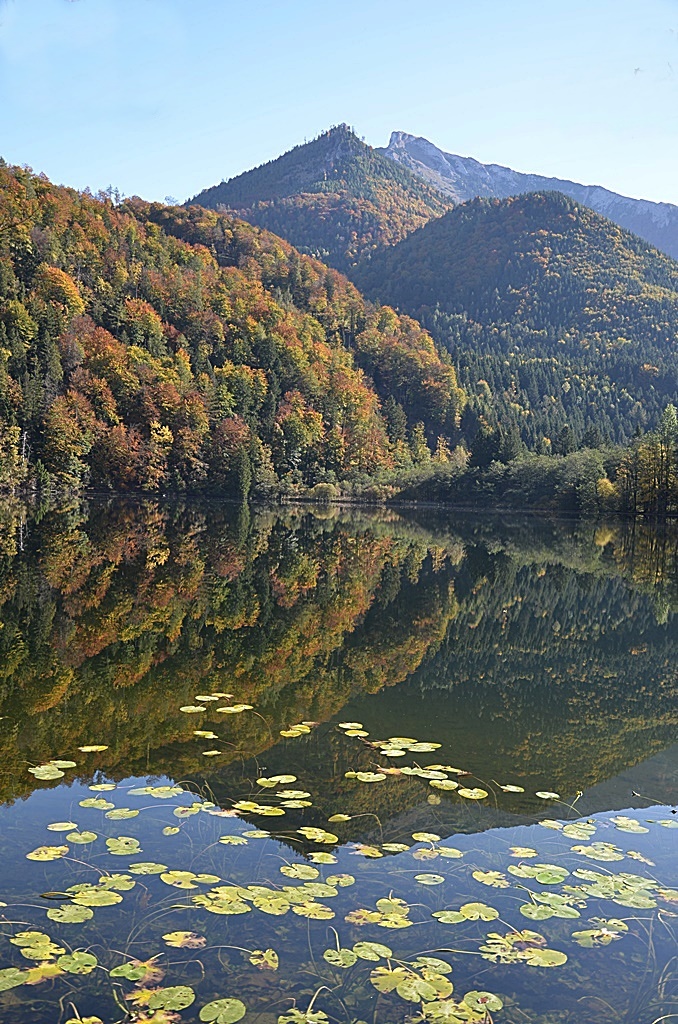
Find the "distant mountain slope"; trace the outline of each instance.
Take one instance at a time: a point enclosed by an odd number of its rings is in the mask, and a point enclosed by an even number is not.
[[[283,236],[303,251],[321,258],[338,269],[346,270],[375,248],[397,242],[413,230],[450,208],[452,202],[410,170],[397,164],[359,140],[347,125],[339,125],[309,143],[296,147],[279,158],[199,193],[187,203],[232,212],[252,223]]]
[[[678,263],[594,212],[558,193],[536,193],[509,199],[477,199],[459,206],[396,245],[377,253],[353,275],[359,286],[374,298],[418,315],[456,358],[461,383],[476,393],[476,411],[490,422],[515,423],[530,446],[549,450],[565,426],[579,443],[589,427],[619,441],[628,440],[637,426],[655,425],[667,401],[678,402]]]
[[[393,132],[388,147],[376,151],[414,172],[432,186],[451,198],[456,203],[479,197],[507,198],[513,195],[536,191],[560,191],[648,241],[674,258],[678,258],[678,206],[667,203],[658,203],[626,197],[599,186],[589,186],[562,179],[520,172],[495,164],[484,164],[472,158],[445,153],[427,140],[404,132]]]

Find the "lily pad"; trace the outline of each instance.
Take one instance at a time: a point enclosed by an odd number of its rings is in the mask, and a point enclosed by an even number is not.
[[[15,967],[12,967],[0,970],[0,992],[4,992],[21,985],[25,983],[27,979],[27,973]]]
[[[503,1001],[497,996],[491,992],[473,990],[467,993],[464,997],[463,1002],[473,1010],[477,1012],[485,1014],[501,1010],[503,1006]]]
[[[165,933],[162,937],[167,945],[176,948],[200,948],[206,945],[206,938],[191,931],[176,931]]]
[[[315,879],[319,877],[320,872],[315,868],[310,865],[304,864],[292,864],[288,865],[284,865],[279,868],[280,872],[287,877],[303,880]]]
[[[493,870],[485,871],[481,870],[472,871],[473,878],[485,885],[498,888],[507,888],[510,884],[505,875],[499,871]]]
[[[122,856],[135,855],[141,851],[140,845],[138,839],[131,837],[122,836],[115,838],[106,839],[106,845],[110,854],[118,856]]]
[[[199,1016],[200,1021],[218,1024],[235,1024],[245,1016],[247,1009],[244,1003],[238,999],[234,998],[224,998],[207,1003],[200,1011]]]
[[[50,919],[60,923],[81,923],[93,917],[93,912],[90,908],[86,906],[69,903],[61,906],[48,909],[47,916]]]
[[[264,950],[254,950],[248,957],[249,962],[254,966],[262,970],[267,970],[276,971],[279,966],[279,958],[277,952],[271,948]]]
[[[167,870],[167,866],[165,865],[153,862],[136,862],[138,863],[128,865],[128,871],[134,874],[145,875],[159,874]]]
[[[93,842],[98,838],[96,833],[89,831],[76,831],[69,833],[66,837],[67,841],[77,845],[84,845]]]
[[[353,949],[354,954],[361,959],[376,962],[383,958],[386,959],[393,956],[393,951],[387,946],[382,943],[362,941],[354,944]]]
[[[98,963],[96,956],[86,952],[77,952],[60,956],[57,961],[57,965],[67,973],[81,975],[89,974],[94,970]]]
[[[151,1009],[164,1009],[170,1011],[179,1011],[184,1009],[191,1005],[195,999],[195,994],[192,988],[188,986],[181,985],[168,987],[154,992],[148,1000],[148,1007]]]
[[[41,846],[26,854],[26,858],[33,861],[48,862],[63,858],[69,853],[69,846]]]
[[[358,958],[357,954],[351,949],[342,948],[338,950],[331,948],[324,951],[323,957],[327,962],[333,966],[346,969],[351,967],[357,962]]]

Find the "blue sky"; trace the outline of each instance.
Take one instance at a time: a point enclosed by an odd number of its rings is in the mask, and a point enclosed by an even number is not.
[[[299,0],[0,0],[0,154],[11,163],[28,164],[60,183],[97,189],[113,184],[126,194],[184,199],[203,188],[274,157],[335,123],[347,121],[372,145],[385,145],[392,129],[425,136],[445,150],[515,167],[603,185],[628,195],[678,203],[678,0],[337,0],[333,3]]]

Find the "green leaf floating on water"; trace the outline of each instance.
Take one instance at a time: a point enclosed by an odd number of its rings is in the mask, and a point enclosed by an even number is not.
[[[98,798],[90,797],[79,801],[79,807],[95,809],[107,811],[113,809],[115,805],[103,798]]]
[[[460,907],[459,911],[440,911],[434,912],[432,916],[444,923],[455,924],[470,920],[472,921],[477,920],[490,921],[499,918],[499,911],[492,907],[481,902],[471,902],[465,904]]]
[[[617,816],[610,819],[618,830],[629,833],[636,834],[648,833],[649,829],[639,823],[636,819],[624,815],[620,816]]]
[[[128,866],[128,871],[134,874],[143,875],[159,874],[168,870],[167,866],[165,865],[153,862],[137,862]]]
[[[137,961],[131,961],[114,968],[110,971],[110,977],[121,977],[131,981],[138,981],[145,977],[148,972],[148,965],[140,963]]]
[[[54,822],[46,826],[49,831],[60,832],[69,831],[78,828],[77,823],[73,822]]]
[[[27,979],[26,973],[15,967],[0,970],[0,992],[6,991],[24,984]]]
[[[566,954],[560,951],[545,948],[528,951],[530,955],[525,957],[525,961],[529,966],[533,966],[545,968],[550,968],[562,965],[566,962],[568,958]]]
[[[473,788],[458,788],[458,795],[466,799],[475,800],[480,800],[484,799],[489,795],[487,791],[478,787]]]
[[[423,885],[432,886],[442,884],[445,880],[444,876],[437,874],[424,873],[415,875],[415,880]]]
[[[67,841],[76,844],[84,845],[93,842],[98,838],[96,833],[89,831],[80,832],[76,831],[69,833],[66,837]]]
[[[36,778],[43,781],[49,781],[58,779],[64,777],[64,772],[55,765],[49,764],[29,768],[28,770]]]
[[[107,890],[114,890],[127,891],[135,888],[136,882],[127,874],[114,873],[103,875],[99,878],[98,886]]]
[[[178,888],[187,889],[195,889],[200,884],[212,884],[221,880],[218,875],[206,874],[197,874],[191,871],[177,870],[160,873],[161,880],[167,884]]]
[[[297,879],[304,880],[314,879],[319,877],[320,872],[315,868],[310,865],[304,864],[291,864],[281,866],[279,870],[285,876]]]
[[[471,873],[473,878],[485,885],[498,888],[506,888],[511,885],[504,874],[495,870],[482,871],[484,870],[476,870]]]
[[[537,920],[539,921],[548,919],[554,916],[554,910],[546,905],[539,905],[528,903],[520,906],[519,910],[522,915],[531,920]]]
[[[497,996],[490,992],[473,990],[465,994],[463,1002],[473,1010],[484,1014],[501,1010],[503,1006],[503,1001]]]
[[[328,920],[336,917],[334,912],[331,908],[311,900],[305,903],[292,905],[292,911],[297,915],[311,919],[318,920]]]
[[[324,844],[333,844],[338,842],[338,837],[334,834],[323,829],[311,826],[304,826],[297,829],[298,833],[304,836],[311,841]]]
[[[110,854],[120,856],[134,855],[141,852],[139,841],[132,837],[121,836],[116,838],[111,838],[106,840],[106,845]]]
[[[47,911],[47,917],[52,920],[62,923],[81,923],[93,917],[93,911],[88,907],[70,903],[71,904],[63,904],[61,907],[51,908]]]
[[[46,862],[52,861],[63,858],[69,853],[69,846],[41,846],[26,854],[26,858],[33,861]]]
[[[195,999],[195,994],[193,989],[188,986],[181,985],[179,986],[173,986],[158,990],[151,995],[147,1004],[150,1009],[164,1009],[170,1011],[179,1011],[184,1009],[191,1005]]]
[[[251,964],[262,970],[267,970],[276,971],[279,966],[279,958],[277,952],[271,948],[264,950],[255,950],[249,955],[248,959]]]
[[[590,948],[595,946],[608,945],[612,942],[621,939],[628,930],[628,926],[624,921],[617,919],[608,920],[595,918],[590,923],[597,926],[587,930],[576,931],[572,933],[572,939],[581,946]]]
[[[200,1021],[217,1024],[235,1024],[245,1016],[247,1009],[244,1003],[238,999],[234,998],[223,998],[211,1002],[207,1004],[200,1010],[199,1017]]]
[[[133,818],[139,815],[139,810],[121,807],[106,812],[105,817],[110,820],[121,820]]]
[[[364,941],[353,944],[353,952],[361,959],[376,962],[383,958],[386,959],[393,956],[393,951],[387,946],[381,943]]]
[[[312,851],[308,856],[313,863],[320,864],[337,864],[337,857],[330,853],[319,851],[318,852]]]
[[[508,867],[508,872],[513,875],[520,878],[532,878],[543,884],[557,885],[562,883],[569,874],[568,870],[558,865],[542,864],[510,864]]]
[[[624,855],[622,851],[613,844],[602,842],[595,842],[588,845],[576,845],[572,847],[572,851],[581,855],[595,860],[608,862],[617,861],[624,859]]]
[[[357,954],[351,949],[342,948],[338,950],[331,948],[324,951],[323,956],[326,962],[336,967],[345,968],[350,968],[357,962],[358,958]]]
[[[386,779],[386,774],[376,772],[357,771],[354,777],[359,781],[365,783],[375,783],[383,781]]]
[[[206,942],[206,938],[191,931],[175,931],[163,934],[162,938],[168,946],[175,948],[200,948],[205,946]]]
[[[481,1017],[476,1013],[465,1003],[452,1000],[445,1000],[423,1004],[421,1012],[424,1020],[430,1024],[467,1024],[467,1022],[475,1022],[481,1024],[485,1014]]]
[[[91,885],[85,883],[71,887],[67,891],[73,893],[71,901],[79,906],[94,907],[112,906],[122,901],[122,896],[117,892],[103,887]]]
[[[80,975],[90,974],[94,970],[98,963],[96,956],[86,952],[77,952],[60,956],[57,961],[57,965],[63,970],[68,973]]]
[[[435,984],[413,972],[402,967],[391,968],[385,967],[377,967],[371,972],[370,981],[379,992],[390,992],[395,990],[400,997],[411,1002],[430,1001],[434,1000],[438,997],[439,993]],[[451,985],[442,979],[449,991],[451,991]]]
[[[148,795],[155,799],[170,799],[176,796],[182,795],[184,792],[183,788],[179,786],[149,786],[139,787],[128,790],[129,795],[140,796]]]
[[[424,956],[419,956],[413,961],[412,966],[416,969],[428,972],[432,971],[442,975],[451,973],[453,969],[449,963],[436,957]]]

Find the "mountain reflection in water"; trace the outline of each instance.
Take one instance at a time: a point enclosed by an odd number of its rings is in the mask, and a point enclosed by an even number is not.
[[[589,524],[514,517],[307,508],[249,509],[207,502],[104,499],[37,510],[9,501],[0,507],[0,796],[3,803],[0,852],[17,893],[31,892],[27,862],[16,860],[15,838],[60,815],[68,821],[91,783],[180,784],[225,809],[263,796],[256,779],[291,773],[300,789],[281,818],[261,818],[245,805],[234,820],[278,836],[280,857],[318,850],[297,828],[334,829],[339,860],[361,843],[402,879],[399,854],[380,847],[410,842],[412,834],[434,833],[469,851],[476,832],[488,859],[514,834],[533,833],[536,821],[571,820],[612,810],[641,811],[676,802],[678,691],[678,531],[628,522]],[[518,984],[506,1021],[567,1021],[572,1008],[560,992],[549,1007],[533,1005]],[[449,777],[485,797],[464,799],[426,777],[398,772],[435,764],[459,769]],[[53,782],[36,779],[26,768],[70,757],[78,766]],[[635,1021],[639,1004],[629,997],[615,1017],[580,1005],[581,1021]],[[656,1017],[673,1006],[666,976],[646,1003]],[[162,857],[140,825],[142,815],[118,830],[142,837],[146,857]],[[21,1023],[32,1007],[16,999],[29,985],[4,993],[0,993]],[[381,744],[393,736],[424,745],[422,753]],[[653,841],[665,854],[676,833],[661,827]],[[49,1020],[60,1021],[58,1005],[38,987]],[[224,696],[201,712],[181,711],[216,693]],[[357,784],[354,773],[381,773],[376,784]],[[251,705],[251,710],[218,713],[217,706]],[[310,723],[300,736],[280,736],[302,722]],[[368,996],[361,994],[355,1013],[367,1014]],[[153,1020],[149,1010],[137,1010],[131,1020]],[[62,842],[48,832],[32,843]],[[113,926],[107,943],[123,942]],[[198,1021],[187,1009],[178,1020]],[[558,800],[535,795],[555,790]],[[88,744],[106,749],[82,754]],[[495,988],[489,978],[474,988]],[[619,987],[611,972],[610,994]]]

